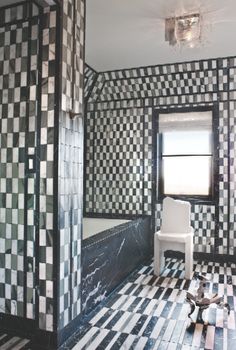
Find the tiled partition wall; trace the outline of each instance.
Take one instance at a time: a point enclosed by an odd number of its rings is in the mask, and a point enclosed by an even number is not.
[[[0,139],[1,151],[0,204],[0,297],[1,326],[12,326],[33,332],[40,330],[40,341],[47,340],[50,350],[71,332],[63,328],[80,315],[80,247],[82,206],[83,106],[84,1],[80,0],[47,1],[39,0],[36,5],[30,1],[9,7],[0,9]],[[3,313],[21,317],[4,318]],[[70,110],[76,114],[74,120],[70,119]],[[75,32],[75,40],[72,39]]]
[[[64,15],[63,19],[62,72],[62,101],[59,124],[59,157],[58,161],[59,167],[59,223],[60,245],[60,271],[59,294],[59,328],[62,329],[78,316],[80,315],[81,307],[81,240],[83,193],[83,90],[84,58],[83,54],[84,50],[84,21],[85,7],[84,0],[69,0],[63,2],[63,9]],[[69,111],[73,111],[76,115],[72,121],[70,118]]]
[[[43,9],[32,2],[28,2],[18,5],[0,9],[0,77],[1,91],[0,110],[1,128],[0,132],[1,146],[0,211],[1,258],[0,267],[1,272],[0,291],[1,312],[12,315],[34,320],[40,329],[49,331],[53,330],[53,275],[52,271],[53,245],[53,179],[54,175],[53,166],[54,125],[55,81],[55,73],[52,68],[55,64],[55,46],[51,43],[55,39],[56,11],[47,7]]]
[[[39,43],[38,38],[39,28],[38,7],[24,4],[4,10],[0,10],[0,136],[0,173],[0,285],[0,312],[31,319],[35,319],[35,248],[36,228],[35,221],[36,199],[36,184],[39,178],[36,174],[35,161],[37,149],[37,125],[38,115],[36,99],[37,92],[36,87],[38,80],[38,63],[37,59]]]
[[[185,63],[172,64],[100,73],[95,82],[87,104],[86,167],[86,186],[85,215],[118,215],[151,214],[155,206],[156,228],[160,226],[160,216],[161,206],[159,202],[154,203],[154,198],[152,189],[153,121],[156,109],[207,106],[214,105],[218,112],[215,122],[219,132],[219,141],[217,149],[219,168],[219,175],[217,181],[219,199],[210,205],[206,204],[192,205],[192,223],[195,229],[194,241],[195,245],[195,252],[217,254],[230,254],[232,259],[236,249],[235,210],[235,121],[236,80],[235,76],[236,58],[221,58]]]
[[[37,244],[39,248],[38,262],[39,274],[36,278],[38,278],[39,292],[38,308],[39,318],[39,328],[48,331],[53,331],[55,322],[55,316],[53,316],[55,309],[54,296],[55,290],[55,286],[53,282],[54,276],[53,265],[55,264],[54,247],[56,240],[54,229],[54,213],[56,209],[56,205],[54,201],[54,189],[56,172],[54,162],[54,150],[56,146],[55,131],[56,123],[55,108],[56,98],[55,75],[56,73],[54,69],[56,60],[55,39],[56,41],[56,10],[50,10],[47,7],[43,12],[42,43],[41,42],[42,56],[42,70],[41,93],[41,120],[39,134],[40,132],[40,152],[39,156],[40,160],[39,170],[40,178],[39,187],[40,195],[38,208],[40,212],[39,219],[39,228]]]

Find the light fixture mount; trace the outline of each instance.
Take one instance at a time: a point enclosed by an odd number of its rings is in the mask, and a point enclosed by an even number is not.
[[[201,38],[201,16],[199,12],[191,14],[167,18],[165,20],[165,40],[169,42],[169,45],[173,46],[177,44],[182,45],[186,45],[192,47],[199,43]]]

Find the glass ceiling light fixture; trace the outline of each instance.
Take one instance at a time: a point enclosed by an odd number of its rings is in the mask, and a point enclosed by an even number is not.
[[[199,13],[189,15],[185,15],[177,17],[165,18],[165,40],[168,41],[171,46],[178,44],[179,46],[183,46],[183,45],[191,47],[197,46],[195,45],[200,42],[201,36],[201,17]]]

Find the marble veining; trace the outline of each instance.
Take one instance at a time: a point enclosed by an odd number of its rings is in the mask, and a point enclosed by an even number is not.
[[[139,264],[147,259],[152,255],[151,248],[151,241],[150,218],[144,217],[119,225],[94,236],[88,238],[83,241],[82,270],[82,305],[84,313],[86,314],[93,309],[115,288],[126,278],[131,271],[136,268]]]
[[[118,251],[117,256],[119,255],[122,250],[123,247],[125,243],[125,237],[122,242]]]

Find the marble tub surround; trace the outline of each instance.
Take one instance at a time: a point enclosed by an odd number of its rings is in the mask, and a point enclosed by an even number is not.
[[[82,261],[82,311],[86,314],[92,310],[114,290],[138,265],[148,259],[152,257],[152,236],[150,228],[150,217],[141,217],[112,228],[83,240]]]
[[[101,350],[112,349],[161,350],[165,349],[178,350],[218,350],[235,348],[236,326],[236,321],[234,309],[234,300],[236,296],[236,264],[194,261],[194,271],[207,277],[211,282],[206,284],[206,291],[210,293],[225,292],[224,297],[232,307],[230,314],[223,310],[211,305],[208,311],[204,311],[204,317],[209,322],[201,323],[196,322],[197,313],[193,313],[192,322],[188,317],[190,308],[185,300],[186,292],[194,290],[198,285],[197,279],[188,280],[184,279],[184,264],[182,260],[170,259],[167,264],[163,274],[159,277],[154,276],[153,263],[142,266],[125,281],[88,319],[79,333],[73,337],[72,341],[61,349],[68,349],[79,350],[84,349]]]

